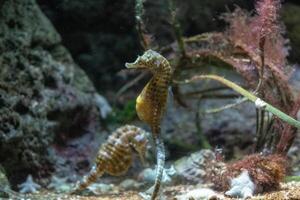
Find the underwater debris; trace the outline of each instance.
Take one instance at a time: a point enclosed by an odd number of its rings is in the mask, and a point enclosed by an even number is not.
[[[176,200],[188,200],[192,199],[194,200],[211,199],[219,199],[218,196],[219,196],[216,192],[211,189],[205,188],[197,188],[199,189],[194,189],[190,191],[189,191],[185,194],[180,195],[176,196]]]
[[[174,181],[175,176],[177,175],[177,171],[175,169],[173,165],[171,165],[169,169],[164,168],[163,173],[162,179],[161,182],[165,185],[171,185]],[[139,177],[141,180],[142,181],[148,183],[154,183],[155,181],[156,173],[156,169],[148,168],[146,169],[145,169],[140,173]]]
[[[73,194],[78,192],[88,187],[92,183],[96,181],[98,177],[101,177],[105,173],[115,176],[121,175],[127,172],[128,168],[132,165],[133,153],[132,149],[134,149],[139,155],[141,162],[144,163],[144,158],[147,148],[148,139],[146,138],[147,133],[142,129],[132,125],[126,125],[119,128],[111,134],[106,142],[101,146],[96,159],[95,163],[92,168],[89,174],[83,177],[82,182],[78,182],[75,188],[72,192]]]
[[[139,189],[140,187],[144,185],[144,183],[139,182],[133,179],[126,179],[119,184],[120,188],[124,189],[125,190],[135,189]]]
[[[89,191],[96,195],[103,194],[103,193],[107,193],[113,189],[115,187],[113,186],[115,185],[111,184],[96,183],[89,185],[87,188]]]
[[[230,188],[229,190],[225,192],[225,196],[226,195],[234,197],[237,197],[245,199],[253,196],[255,188],[255,186],[251,179],[247,170],[245,170],[237,177],[232,179],[231,181]]]
[[[143,55],[138,57],[135,62],[131,63],[125,63],[126,67],[132,69],[146,69],[150,70],[153,75],[151,79],[144,88],[136,100],[136,108],[137,114],[142,121],[146,123],[150,126],[156,149],[157,168],[156,169],[156,177],[154,185],[154,189],[152,194],[151,199],[154,200],[158,194],[160,189],[160,184],[163,174],[165,159],[165,152],[163,140],[161,138],[161,130],[160,125],[166,109],[168,94],[168,89],[171,83],[172,75],[172,69],[167,59],[155,51],[151,50],[147,50]]]
[[[30,173],[27,177],[26,181],[23,183],[18,185],[19,189],[20,188],[19,192],[22,193],[34,193],[38,192],[38,191],[41,187],[41,186],[33,181],[33,178],[31,174]]]
[[[51,177],[51,181],[50,183],[47,187],[47,188],[52,189],[53,189],[57,192],[66,192],[70,191],[72,187],[70,183],[69,185],[67,182],[67,178],[64,178],[58,177],[54,175]]]

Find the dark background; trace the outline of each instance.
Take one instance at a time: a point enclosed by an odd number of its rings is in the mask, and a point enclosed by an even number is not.
[[[124,68],[124,63],[133,60],[142,50],[140,46],[135,28],[134,7],[134,0],[117,0],[113,1],[107,0],[89,0],[85,1],[77,0],[56,0],[48,1],[38,0],[38,2],[45,13],[50,19],[62,37],[64,45],[68,48],[75,60],[85,71],[91,79],[98,90],[102,93],[106,93],[108,89],[113,91],[119,88],[126,80],[118,72]],[[239,0],[185,0],[187,1],[176,0],[176,4],[178,15],[183,31],[184,36],[189,36],[205,32],[224,30],[225,24],[219,17],[222,13],[232,11],[237,6],[253,11],[253,1]],[[165,0],[158,0],[154,1],[146,1],[145,6],[146,9],[145,20],[148,29],[160,46],[173,41],[173,37],[168,20],[169,15]],[[288,32],[287,36],[290,38],[292,49],[289,60],[294,63],[300,61],[300,33],[300,2],[296,0],[290,0],[284,2],[282,13]]]

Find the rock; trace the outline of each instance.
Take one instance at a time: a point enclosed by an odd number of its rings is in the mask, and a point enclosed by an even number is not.
[[[282,11],[282,18],[286,27],[287,31],[287,37],[289,38],[291,47],[290,55],[289,57],[291,61],[299,63],[300,59],[300,47],[299,49],[300,42],[300,38],[299,34],[300,28],[299,21],[300,23],[300,12],[299,14],[300,9],[300,5],[297,5],[293,3],[286,3],[288,4],[284,4]]]
[[[177,200],[185,200],[190,199],[197,200],[201,200],[206,199],[204,200],[217,199],[221,199],[217,197],[221,195],[219,195],[214,191],[210,189],[206,188],[199,188],[192,190],[188,192],[185,194],[179,195],[175,197],[176,199]]]
[[[125,179],[125,180],[121,182],[119,186],[125,190],[129,190],[138,189],[143,185],[145,184],[136,181],[132,179]]]
[[[84,2],[80,0],[55,0],[49,1],[37,0],[43,10],[58,30],[62,37],[66,46],[71,52],[75,59],[91,78],[98,89],[104,89],[119,88],[124,83],[119,76],[115,76],[116,73],[124,68],[124,63],[135,58],[137,54],[141,51],[135,26],[134,0],[130,0],[125,2],[104,0],[100,1],[92,0],[88,2]],[[237,5],[248,8],[252,6],[252,2],[240,0],[218,0],[212,1],[208,0],[204,0],[200,3],[196,0],[182,1],[176,0],[175,4],[177,8],[176,12],[182,27],[184,36],[189,36],[200,33],[219,30],[225,24],[217,17],[228,9],[232,10]],[[145,0],[146,13],[145,20],[147,29],[154,39],[161,47],[170,41],[174,41],[174,34],[170,22],[169,12],[166,0],[157,1]]]
[[[109,113],[110,114],[112,111],[112,109],[107,100],[102,96],[98,94],[95,94],[95,102],[97,103],[101,117],[101,118],[106,119]]]
[[[99,125],[99,117],[98,107],[94,97],[96,93],[94,87],[85,74],[74,62],[69,53],[61,43],[61,38],[50,22],[41,11],[34,0],[3,0],[0,6],[0,63],[1,67],[0,74],[0,160],[14,189],[29,174],[43,176],[49,175],[53,171],[53,167],[57,159],[50,156],[48,152],[52,149],[61,154],[70,139],[80,137],[88,133],[92,136]],[[94,153],[85,150],[91,146],[93,139],[81,144],[82,148],[77,151],[88,152],[84,160],[89,160]],[[69,153],[67,159],[74,157]]]
[[[51,1],[37,0],[43,10],[53,23],[63,38],[64,43],[73,55],[75,60],[84,70],[89,76],[98,90],[118,88],[126,82],[115,74],[124,68],[124,63],[129,60],[134,59],[140,49],[135,27],[134,6],[134,0],[130,0],[125,2],[119,1],[101,0],[103,1],[93,0],[87,2],[79,0],[57,0]]]
[[[6,176],[2,167],[0,165],[0,198],[8,198],[9,196],[8,192],[6,192],[10,190],[10,185],[8,180]]]
[[[254,142],[256,119],[256,113],[254,104],[250,102],[245,102],[229,109],[214,113],[205,114],[204,112],[211,109],[220,108],[226,105],[235,103],[238,99],[201,98],[201,95],[191,95],[195,92],[211,88],[219,87],[218,83],[211,81],[204,87],[203,82],[192,84],[187,84],[180,87],[180,91],[182,99],[188,107],[187,109],[177,105],[169,105],[167,111],[162,127],[163,136],[170,151],[170,157],[177,159],[187,153],[196,151],[200,148],[206,149],[212,147],[221,147],[224,151],[225,159],[229,159],[236,155],[236,151],[239,153],[249,153],[251,149],[249,148]],[[222,73],[227,78],[235,82],[243,82],[241,78],[235,73],[229,70],[223,70]],[[217,93],[224,95],[229,95],[233,93],[231,90],[225,90]],[[200,117],[197,117],[197,112],[200,111]],[[190,76],[196,72],[192,71]],[[213,69],[218,70],[217,68],[212,67]]]
[[[201,183],[203,182],[206,175],[207,162],[208,164],[210,160],[214,160],[216,159],[214,154],[215,153],[210,150],[202,150],[191,154],[190,156],[186,156],[175,161],[174,166],[177,172],[178,176],[182,178],[183,180],[194,183]]]
[[[95,183],[93,185],[92,183],[89,187],[88,185],[88,190],[94,194],[97,195],[105,193],[109,193],[108,192],[113,190],[114,189],[114,185],[112,184],[111,184]]]
[[[154,183],[156,175],[156,169],[149,168],[145,168],[139,175],[139,179],[143,182],[148,183],[146,184]],[[161,181],[162,183],[167,185],[171,185],[176,179],[177,172],[173,165],[168,169],[165,168],[163,174],[162,181]]]

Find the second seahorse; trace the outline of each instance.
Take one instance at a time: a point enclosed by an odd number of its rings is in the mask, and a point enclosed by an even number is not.
[[[82,181],[77,183],[75,190],[70,193],[75,194],[86,188],[97,180],[97,178],[101,176],[105,173],[115,176],[121,175],[127,172],[132,163],[133,154],[132,149],[133,149],[138,153],[140,158],[142,162],[144,162],[144,158],[147,147],[148,140],[146,136],[147,136],[147,132],[142,129],[132,125],[126,125],[119,128],[114,132],[110,136],[106,142],[102,145],[99,151],[97,156],[96,161],[89,174],[85,176]]]

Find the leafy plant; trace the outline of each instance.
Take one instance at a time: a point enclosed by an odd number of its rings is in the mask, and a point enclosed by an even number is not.
[[[245,91],[247,98],[257,103],[257,99],[264,103],[268,102],[267,106],[257,104],[257,139],[255,151],[260,151],[267,149],[273,152],[285,154],[293,143],[299,122],[295,120],[297,113],[300,108],[300,98],[293,95],[292,90],[288,82],[292,67],[289,66],[286,58],[288,54],[289,47],[284,36],[284,26],[279,20],[279,10],[281,6],[280,0],[260,0],[256,1],[256,12],[252,14],[240,8],[236,8],[235,12],[223,14],[222,18],[230,25],[224,32],[212,32],[184,38],[177,19],[175,6],[173,0],[168,0],[170,11],[170,22],[173,27],[175,43],[162,47],[154,46],[154,42],[149,40],[150,36],[143,22],[143,1],[137,0],[139,3],[137,9],[138,28],[143,46],[149,48],[155,48],[168,58],[174,69],[174,80],[173,85],[175,98],[181,105],[185,105],[184,102],[185,97],[180,94],[180,87],[183,77],[187,70],[201,66],[205,66],[207,62],[206,58],[222,61],[237,71],[244,79],[248,88],[242,92],[235,89],[240,86],[231,83],[226,85],[245,96]],[[212,79],[228,83],[227,79],[214,75],[210,76],[200,75],[196,75],[189,80],[202,79]],[[273,114],[270,118],[269,111]]]

